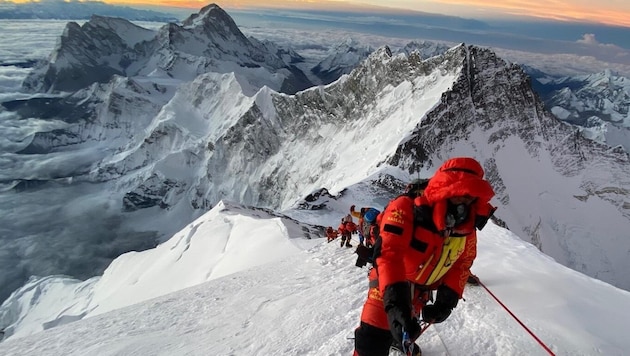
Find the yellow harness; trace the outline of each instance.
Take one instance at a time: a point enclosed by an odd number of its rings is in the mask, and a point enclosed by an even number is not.
[[[448,271],[456,260],[461,256],[465,249],[466,237],[446,237],[439,255],[435,252],[431,255],[425,264],[421,266],[414,282],[419,284],[428,285],[432,284],[444,276]],[[438,258],[437,263],[433,264],[434,267],[430,270],[431,263],[434,258]]]

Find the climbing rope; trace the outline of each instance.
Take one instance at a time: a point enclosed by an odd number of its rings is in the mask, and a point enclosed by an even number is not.
[[[522,326],[550,355],[555,356],[555,355],[546,344],[539,339],[515,314],[490,291],[491,290],[477,278],[478,282],[503,308]]]

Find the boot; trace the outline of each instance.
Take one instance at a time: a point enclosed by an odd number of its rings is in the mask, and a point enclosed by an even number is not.
[[[390,347],[390,351],[389,356],[394,355],[399,356],[397,355],[405,356],[408,354],[404,353],[401,346],[395,343],[395,340]],[[414,343],[413,346],[413,350],[411,354],[411,355],[416,356],[422,356],[422,353],[420,348],[418,344]]]

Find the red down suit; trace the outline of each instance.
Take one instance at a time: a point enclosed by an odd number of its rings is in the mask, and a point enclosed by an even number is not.
[[[495,209],[488,202],[494,195],[493,189],[487,181],[483,179],[484,172],[481,166],[476,160],[466,157],[459,157],[447,161],[442,165],[431,179],[422,196],[415,198],[403,195],[391,201],[380,216],[380,250],[377,254],[375,267],[370,271],[370,286],[367,299],[362,312],[361,321],[382,329],[389,328],[382,297],[386,287],[398,282],[409,281],[415,294],[412,299],[415,314],[419,315],[420,311],[426,300],[426,291],[436,289],[441,285],[446,285],[461,297],[473,262],[476,256],[477,237],[475,227],[479,216],[487,220]],[[474,198],[467,219],[454,227],[448,228],[445,220],[449,198],[463,196]]]

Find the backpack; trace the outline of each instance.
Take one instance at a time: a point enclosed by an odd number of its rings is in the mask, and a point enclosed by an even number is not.
[[[370,239],[372,235],[372,230],[378,229],[377,218],[380,213],[380,211],[374,208],[370,208],[364,213],[363,218],[363,222],[361,226],[361,233],[366,240]]]
[[[363,217],[364,221],[365,221],[371,224],[376,222],[376,217],[377,219],[378,214],[380,214],[380,211],[374,208],[370,208],[364,213]]]
[[[366,241],[373,241],[372,245],[369,247],[360,244],[355,251],[358,256],[355,265],[360,268],[366,265],[368,262],[374,265],[375,259],[375,253],[381,249],[377,250],[377,246],[380,246],[380,241],[379,237],[380,227],[377,222],[377,218],[380,213],[380,211],[374,208],[370,208],[363,214],[362,234]]]
[[[344,226],[349,232],[354,233],[356,230],[357,232],[357,226],[354,222],[350,221],[346,221],[345,223],[344,221]]]

